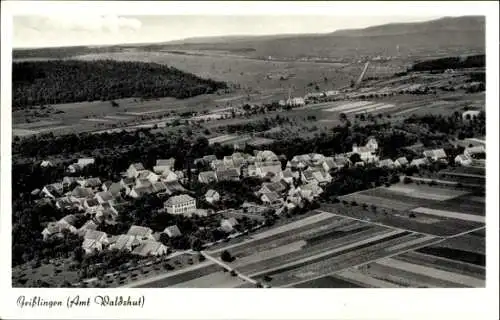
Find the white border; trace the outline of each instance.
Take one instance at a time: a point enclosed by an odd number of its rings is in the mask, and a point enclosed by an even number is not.
[[[0,299],[0,317],[23,319],[47,318],[58,319],[139,318],[212,319],[338,319],[380,319],[395,318],[442,319],[448,317],[454,319],[498,319],[498,179],[498,100],[498,38],[498,2],[377,2],[352,3],[304,2],[201,2],[197,3],[175,2],[63,2],[20,1],[16,2],[2,2],[1,17],[2,43],[1,140],[1,205],[0,241],[2,261],[0,268],[0,283],[2,295]],[[487,213],[487,289],[395,289],[311,290],[277,289],[273,290],[163,289],[11,289],[11,256],[11,189],[11,150],[10,78],[11,70],[11,16],[21,14],[54,14],[68,11],[80,14],[91,13],[107,14],[199,14],[222,15],[228,14],[253,15],[348,15],[352,16],[381,15],[430,15],[434,16],[487,15],[487,142],[488,146]],[[15,302],[21,293],[27,296],[40,295],[46,299],[70,295],[92,296],[99,294],[146,295],[145,309],[119,309],[94,307],[77,310],[73,309],[17,309]]]

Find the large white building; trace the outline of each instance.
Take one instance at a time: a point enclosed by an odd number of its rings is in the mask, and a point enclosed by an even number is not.
[[[178,214],[189,215],[193,214],[196,210],[196,200],[188,195],[184,194],[182,195],[174,196],[169,198],[164,204],[164,206],[168,213],[173,214]]]

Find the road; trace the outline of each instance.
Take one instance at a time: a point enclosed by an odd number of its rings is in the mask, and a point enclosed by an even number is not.
[[[238,277],[239,277],[243,280],[253,284],[257,286],[257,281],[239,272],[238,271],[222,261],[218,259],[203,251],[199,252],[207,259],[219,265],[230,272],[234,271]]]

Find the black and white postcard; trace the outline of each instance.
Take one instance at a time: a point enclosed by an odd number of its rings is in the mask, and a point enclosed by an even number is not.
[[[319,319],[498,318],[498,3],[340,2],[49,2],[7,1],[2,3],[2,99],[1,172],[2,318],[245,319],[253,318]]]

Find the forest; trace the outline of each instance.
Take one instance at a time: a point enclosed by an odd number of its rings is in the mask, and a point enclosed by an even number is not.
[[[476,55],[465,57],[450,57],[428,60],[415,63],[409,71],[436,71],[440,70],[443,71],[449,69],[479,68],[484,68],[486,58],[484,54],[482,55]]]
[[[171,97],[182,99],[204,94],[210,94],[227,87],[225,83],[201,78],[168,66],[154,63],[132,62],[125,62],[109,60],[81,61],[77,60],[50,60],[46,61],[36,61],[14,62],[12,71],[13,97],[12,105],[13,111],[37,105],[48,105],[101,100],[106,101],[132,97],[145,99],[165,97]]]

